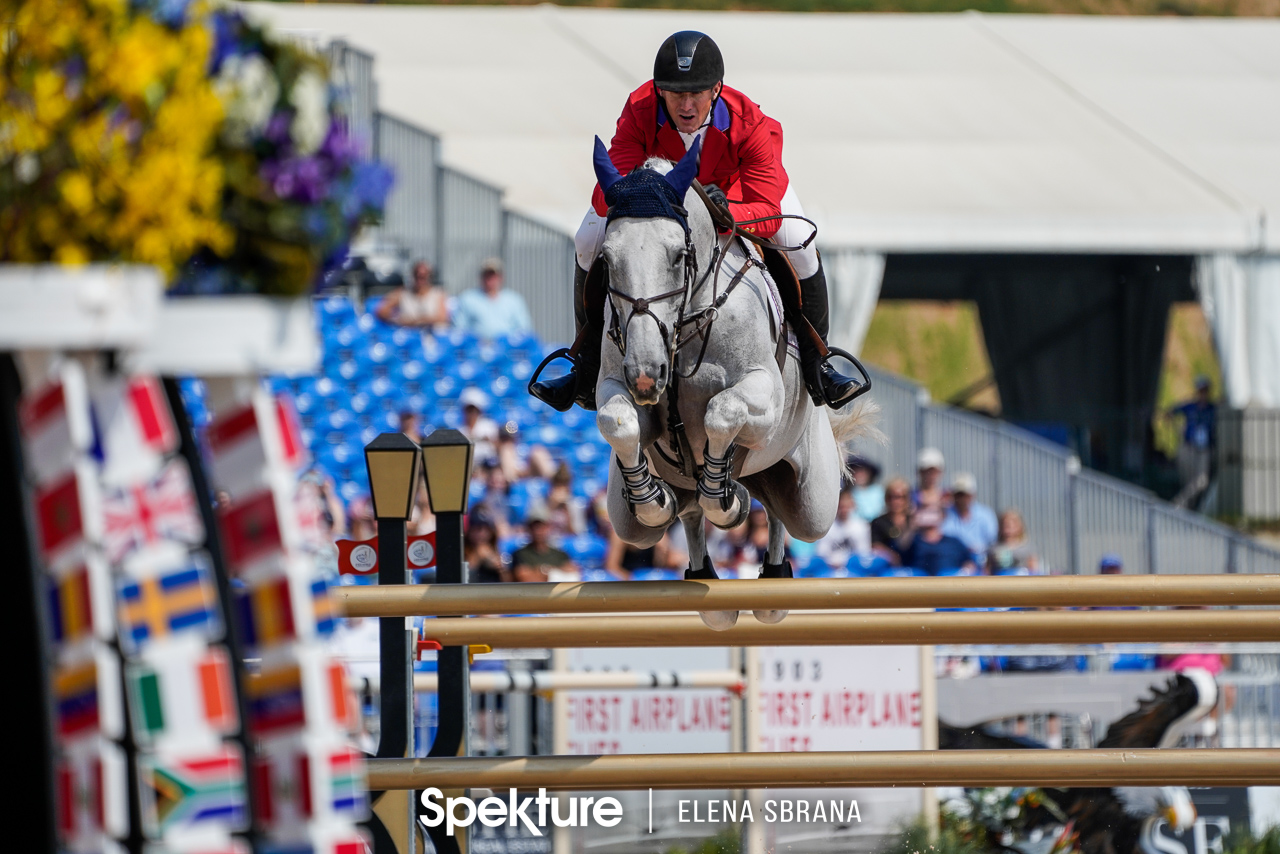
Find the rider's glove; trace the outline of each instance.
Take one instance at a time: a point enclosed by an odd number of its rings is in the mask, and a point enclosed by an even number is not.
[[[723,222],[717,222],[718,229],[722,231],[727,230],[727,223],[732,222],[732,215],[729,210],[727,197],[724,191],[716,184],[708,184],[703,187],[708,197],[723,213],[722,217],[717,217]]]

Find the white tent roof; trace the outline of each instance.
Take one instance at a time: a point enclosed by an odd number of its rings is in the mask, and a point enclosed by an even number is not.
[[[783,123],[786,135],[784,162],[807,212],[819,222],[824,246],[904,251],[1280,252],[1280,21],[1256,20],[958,15],[769,14],[532,7],[392,7],[254,4],[252,9],[278,26],[325,39],[340,37],[375,56],[381,109],[441,135],[445,162],[504,188],[507,205],[573,232],[581,218],[594,180],[590,164],[591,136],[609,137],[628,92],[649,78],[656,46],[673,31],[698,28],[713,35],[725,54],[728,80]]]

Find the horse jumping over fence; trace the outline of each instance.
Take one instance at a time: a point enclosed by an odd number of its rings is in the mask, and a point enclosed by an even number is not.
[[[697,140],[677,166],[656,157],[627,176],[620,176],[597,138],[595,162],[597,176],[611,209],[601,257],[589,275],[607,276],[607,301],[588,309],[608,313],[596,399],[598,428],[615,453],[608,484],[608,509],[612,524],[622,540],[642,548],[656,544],[677,516],[685,526],[691,560],[686,579],[716,578],[706,547],[703,519],[725,530],[742,524],[754,495],[769,513],[769,543],[761,577],[792,577],[784,549],[786,533],[809,542],[824,536],[834,521],[846,454],[842,445],[860,435],[884,439],[873,423],[879,407],[865,399],[831,412],[810,402],[778,294],[760,255],[732,232],[721,235],[698,194],[685,204],[696,171],[699,146]],[[737,611],[710,611],[700,614],[710,628],[724,630],[736,624]],[[758,621],[775,624],[786,616],[786,610],[755,610]]]

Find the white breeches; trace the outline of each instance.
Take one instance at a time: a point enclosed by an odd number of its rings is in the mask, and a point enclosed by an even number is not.
[[[590,206],[575,236],[575,247],[578,266],[588,271],[600,251],[605,233],[606,221]],[[785,219],[771,240],[783,246],[798,246],[810,236],[812,228],[806,221],[794,219]],[[800,279],[806,279],[818,272],[819,262],[815,241],[802,250],[787,253]],[[781,213],[803,216],[804,212],[792,186],[789,185],[781,201]]]

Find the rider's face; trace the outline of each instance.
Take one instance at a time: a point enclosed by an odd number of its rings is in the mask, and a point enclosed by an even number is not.
[[[692,133],[698,130],[706,120],[712,104],[720,92],[722,84],[718,83],[714,88],[695,92],[676,92],[659,89],[659,93],[677,129],[683,133]]]

